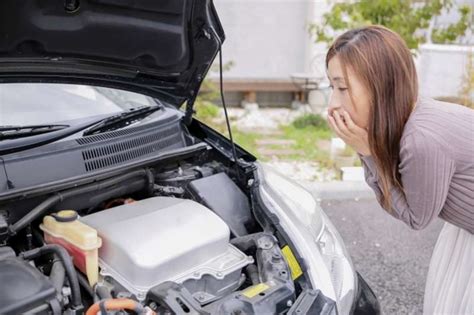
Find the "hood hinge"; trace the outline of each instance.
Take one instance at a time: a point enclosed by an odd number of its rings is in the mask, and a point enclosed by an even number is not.
[[[196,95],[191,95],[191,96],[186,103],[185,115],[183,118],[183,120],[186,126],[188,126],[190,125],[192,121],[192,117],[194,113],[194,104],[197,97]]]

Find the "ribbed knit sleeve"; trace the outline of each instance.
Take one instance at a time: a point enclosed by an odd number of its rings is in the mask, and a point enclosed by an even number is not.
[[[455,171],[455,164],[453,160],[449,155],[432,137],[426,135],[421,131],[406,136],[401,144],[399,170],[404,191],[404,193],[395,187],[390,187],[392,208],[389,213],[393,216],[401,220],[414,229],[421,229],[428,225],[433,219],[437,217],[443,208],[449,191],[452,177]],[[374,191],[379,201],[382,194],[379,184],[379,180],[375,164],[372,157],[362,157],[366,180],[368,184]]]
[[[472,234],[474,233],[474,110],[460,105],[437,101],[430,98],[420,97],[416,106],[405,125],[400,142],[399,162],[398,169],[401,175],[403,192],[393,187],[391,189],[392,208],[391,215],[405,222],[414,229],[420,229],[424,227],[432,220],[437,217],[464,229]],[[367,183],[374,191],[379,201],[382,195],[379,175],[373,157],[361,157]]]

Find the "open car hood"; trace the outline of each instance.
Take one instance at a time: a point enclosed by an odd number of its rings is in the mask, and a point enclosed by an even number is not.
[[[179,107],[186,101],[195,97],[204,78],[224,39],[224,34],[211,0],[0,0],[0,83],[9,82],[57,82],[96,85],[120,88],[142,93],[161,98]]]

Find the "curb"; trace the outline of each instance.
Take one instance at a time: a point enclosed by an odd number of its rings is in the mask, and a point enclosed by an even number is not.
[[[332,181],[330,182],[301,182],[302,185],[311,192],[316,199],[320,200],[337,200],[360,199],[375,199],[375,195],[372,189],[367,185],[365,181]]]

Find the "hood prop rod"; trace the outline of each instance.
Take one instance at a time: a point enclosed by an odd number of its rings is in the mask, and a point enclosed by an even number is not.
[[[232,151],[232,158],[234,163],[236,175],[239,180],[241,179],[240,173],[238,165],[239,165],[237,153],[235,145],[233,138],[231,127],[224,95],[223,82],[223,69],[222,46],[222,42],[217,34],[213,32],[216,39],[217,39],[219,47],[219,87],[222,106],[224,110],[225,119],[231,145]],[[192,116],[194,112],[193,107],[195,101],[198,95],[195,95],[189,99],[186,105],[185,115],[184,120],[185,125],[189,126],[191,124]],[[210,36],[209,32],[207,36]]]
[[[223,86],[223,67],[222,48],[222,44],[220,40],[219,41],[219,76],[220,92],[221,100],[224,111],[226,123],[232,148],[232,151],[234,162],[236,166],[236,174],[239,178],[238,163],[238,159],[235,145],[231,129],[230,122],[229,118],[225,101]]]

